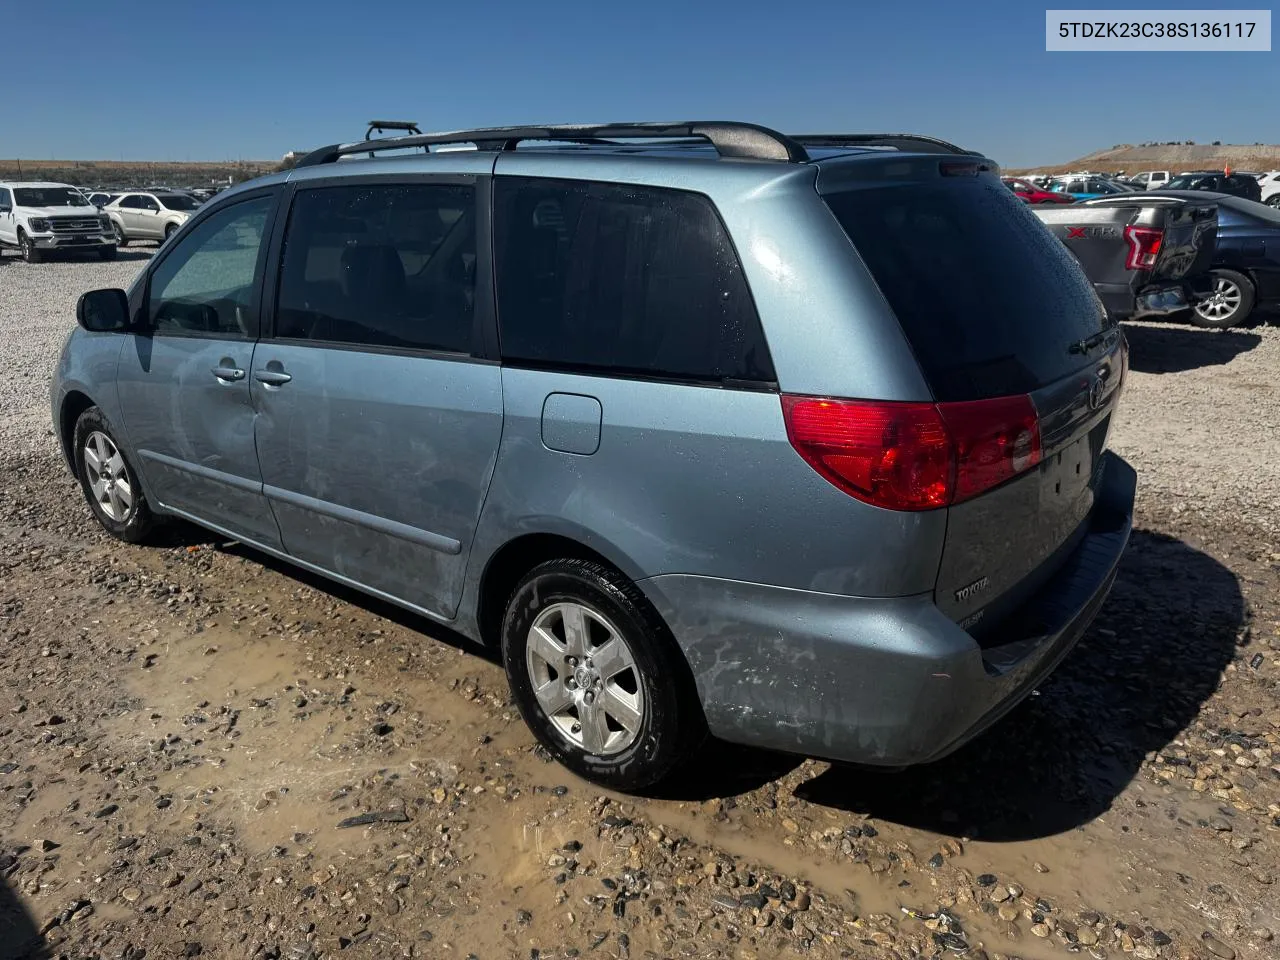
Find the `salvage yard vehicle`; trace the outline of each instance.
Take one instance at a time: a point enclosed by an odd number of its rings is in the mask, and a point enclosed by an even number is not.
[[[1077,265],[1002,183],[995,163],[941,140],[908,135],[783,133],[740,122],[492,128],[325,146],[287,171],[229,190],[198,210],[129,288],[85,293],[50,387],[53,426],[95,518],[118,539],[140,542],[159,518],[184,517],[255,549],[408,608],[500,652],[519,710],[544,748],[579,775],[616,788],[640,789],[681,771],[707,735],[806,755],[889,766],[924,763],[950,753],[1007,714],[1067,655],[1106,599],[1131,527],[1136,474],[1106,446],[1127,365],[1127,344]]]
[[[34,263],[55,252],[96,253],[101,259],[110,260],[116,256],[117,246],[115,236],[110,224],[79,190],[68,185],[55,183],[14,181],[0,183],[0,246],[18,247],[27,262]]]
[[[184,192],[124,192],[107,205],[103,211],[111,220],[120,247],[134,241],[145,240],[165,241],[183,225],[201,205]]]
[[[1159,170],[1155,171],[1145,171],[1135,174],[1130,180],[1144,189],[1154,189],[1164,186],[1171,178],[1171,173],[1167,170]]]
[[[1167,315],[1188,309],[1212,294],[1209,272],[1216,248],[1217,203],[1210,197],[1182,205],[1165,204],[1147,193],[1129,193],[1056,208],[1036,207],[1033,212],[1066,247],[1081,265],[1113,321]]]
[[[1046,189],[1052,192],[1067,196],[1076,201],[1092,199],[1101,196],[1130,193],[1130,189],[1100,175],[1074,176],[1055,178]]]
[[[1260,175],[1258,179],[1260,190],[1260,201],[1274,207],[1280,207],[1280,171],[1270,171]]]
[[[1184,173],[1172,179],[1161,188],[1161,192],[1168,190],[1195,190],[1227,194],[1255,201],[1261,201],[1262,195],[1260,184],[1254,176],[1241,173],[1227,173],[1223,171],[1200,171]]]
[[[1177,209],[1193,208],[1211,202],[1217,205],[1216,245],[1208,265],[1209,292],[1194,305],[1193,322],[1200,326],[1222,329],[1246,324],[1254,311],[1273,311],[1280,306],[1280,210],[1230,195],[1189,191],[1161,190],[1143,200]],[[1113,201],[1099,200],[1090,205],[1105,205]]]
[[[1026,179],[1005,177],[1001,180],[1023,202],[1031,204],[1050,203],[1061,204],[1074,202],[1074,198],[1069,195],[1042,189]]]

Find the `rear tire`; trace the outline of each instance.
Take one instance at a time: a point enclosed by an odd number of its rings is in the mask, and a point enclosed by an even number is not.
[[[541,564],[523,577],[508,603],[502,629],[502,653],[510,686],[520,712],[537,739],[559,762],[583,778],[609,788],[631,791],[652,786],[674,774],[705,740],[706,728],[688,667],[673,638],[640,590],[622,575],[596,562],[561,558]]]
[[[1280,208],[1280,193],[1276,193],[1271,196],[1265,201],[1268,206]]]
[[[1215,269],[1211,271],[1215,284],[1215,295],[1193,307],[1191,318],[1195,325],[1210,329],[1226,329],[1244,324],[1253,311],[1256,295],[1253,283],[1247,276],[1236,271],[1227,269]]]
[[[36,264],[41,262],[43,258],[42,252],[35,246],[34,241],[19,228],[17,236],[20,250],[25,263]]]
[[[110,535],[125,542],[138,543],[145,539],[155,525],[155,518],[146,500],[134,469],[127,459],[100,409],[94,406],[84,411],[76,422],[73,439],[73,449],[76,474],[94,517]]]

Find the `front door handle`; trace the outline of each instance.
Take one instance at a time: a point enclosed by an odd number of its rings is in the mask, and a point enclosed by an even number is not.
[[[245,371],[235,366],[233,361],[225,357],[219,365],[211,368],[211,371],[216,378],[224,382],[236,382],[244,379],[245,375]]]

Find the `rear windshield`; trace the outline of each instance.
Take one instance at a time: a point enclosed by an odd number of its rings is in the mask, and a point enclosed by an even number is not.
[[[992,176],[919,182],[830,194],[824,198],[856,247],[901,324],[938,401],[959,401],[1029,392],[1075,371],[1083,360],[1070,346],[1104,330],[1109,323],[1092,286],[1071,254],[1011,192]]]

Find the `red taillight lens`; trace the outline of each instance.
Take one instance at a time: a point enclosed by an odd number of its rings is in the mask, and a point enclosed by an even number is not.
[[[782,396],[782,404],[789,440],[798,454],[831,483],[860,500],[893,510],[929,510],[969,499],[1035,466],[1042,459],[1038,417],[1029,395],[959,403],[905,403]]]
[[[785,396],[781,400],[791,446],[817,471],[840,489],[868,503],[894,510],[928,510],[950,503],[954,474],[953,449],[945,426],[934,404],[855,401]]]
[[[989,400],[939,404],[938,408],[951,436],[955,449],[957,468],[953,502],[958,503],[992,488],[1038,464],[1042,455],[1038,416],[1030,397],[1023,395]]]
[[[1163,229],[1129,225],[1125,227],[1124,236],[1129,245],[1129,252],[1126,262],[1126,269],[1133,270],[1151,269],[1155,266],[1163,238]]]

